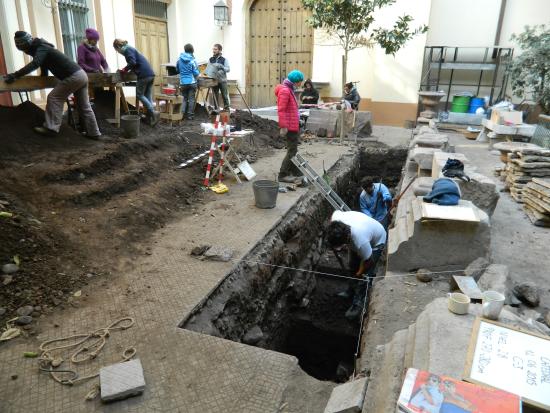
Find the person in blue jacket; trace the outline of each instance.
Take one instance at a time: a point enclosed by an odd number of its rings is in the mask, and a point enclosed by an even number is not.
[[[145,57],[134,48],[128,45],[127,41],[119,39],[114,39],[113,46],[116,51],[125,57],[127,64],[120,72],[123,73],[132,72],[136,74],[137,78],[136,94],[138,99],[140,100],[146,109],[147,113],[146,119],[151,126],[155,126],[158,122],[160,118],[160,113],[154,110],[152,93],[154,84],[155,74],[150,64]]]
[[[184,115],[188,120],[192,120],[194,116],[195,103],[195,99],[197,87],[197,78],[199,74],[198,66],[194,57],[194,47],[190,44],[186,44],[184,47],[184,53],[181,54],[176,65],[176,69],[180,76],[180,87],[184,102],[183,107],[183,111]]]
[[[390,210],[392,203],[392,196],[387,187],[381,183],[374,183],[371,178],[364,178],[361,184],[362,191],[359,197],[360,211],[378,221],[387,229],[389,221],[389,216],[388,211]]]

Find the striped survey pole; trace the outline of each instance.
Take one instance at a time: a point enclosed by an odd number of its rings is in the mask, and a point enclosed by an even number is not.
[[[216,148],[216,139],[217,141],[216,134],[220,118],[217,114],[216,119],[214,126],[215,131],[213,133],[211,137],[211,145],[210,149],[208,163],[205,178],[203,184],[206,188],[207,187],[209,186],[209,182],[212,166],[214,155]]]
[[[225,155],[227,144],[226,137],[227,139],[227,126],[228,126],[225,122],[222,124],[223,130],[223,135],[221,147],[220,165],[219,170],[218,182],[221,184],[223,179],[223,171],[225,159]]]

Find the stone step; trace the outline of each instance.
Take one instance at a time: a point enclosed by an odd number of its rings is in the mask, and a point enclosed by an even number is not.
[[[403,377],[403,365],[408,335],[408,330],[399,330],[393,337],[389,343],[377,349],[377,358],[379,361],[372,370],[362,411],[365,413],[385,413],[395,410],[396,400],[393,395],[401,389]]]

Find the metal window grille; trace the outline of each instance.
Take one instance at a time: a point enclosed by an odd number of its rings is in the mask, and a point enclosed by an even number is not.
[[[167,19],[167,6],[166,2],[155,0],[134,0],[134,10],[136,14],[142,15],[165,20]]]
[[[58,0],[59,13],[61,24],[61,28],[63,41],[64,51],[67,56],[76,61],[77,51],[78,46],[85,38],[85,30],[88,26],[88,15],[89,9],[87,6],[87,0]]]
[[[547,149],[550,149],[550,116],[543,115],[539,115],[539,121],[534,133],[533,137],[530,142],[540,146]]]

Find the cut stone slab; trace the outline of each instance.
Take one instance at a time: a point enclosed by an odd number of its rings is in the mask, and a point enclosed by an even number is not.
[[[479,256],[488,257],[490,246],[490,224],[487,214],[468,201],[461,200],[458,206],[466,208],[476,217],[478,222],[469,222],[446,219],[423,220],[423,203],[421,198],[415,198],[408,201],[400,202],[397,213],[395,226],[389,230],[388,245],[388,271],[409,272],[421,268],[429,268],[433,270],[446,269],[464,269],[470,263]]]
[[[495,264],[491,264],[485,271],[481,276],[478,281],[478,285],[482,291],[488,291],[488,290],[500,292],[506,296],[506,289],[507,281],[509,277],[509,271],[507,265]]]
[[[479,257],[469,264],[464,271],[464,276],[469,276],[473,278],[477,282],[490,264],[488,260],[484,257]]]
[[[465,165],[469,164],[469,161],[464,154],[458,153],[451,153],[438,151],[438,152],[433,154],[433,159],[432,157],[433,162],[431,166],[432,174],[432,178],[436,179],[442,177],[442,170],[446,163],[448,159],[456,159],[461,161]]]
[[[105,402],[123,399],[141,394],[145,388],[145,383],[142,365],[139,359],[128,361],[111,365],[100,369],[101,400]]]
[[[459,179],[454,180],[459,184],[462,195],[462,199],[468,200],[472,202],[490,216],[492,216],[500,197],[499,192],[493,180],[484,175],[472,171],[465,167],[465,174],[470,177],[470,183]]]
[[[367,379],[365,378],[356,380],[338,386],[333,389],[331,396],[323,413],[357,413],[361,412],[365,396],[367,384]]]
[[[411,150],[410,154],[410,158],[414,160],[418,165],[420,169],[427,169],[431,170],[432,168],[433,160],[434,156],[434,152],[438,152],[441,150],[437,148],[416,147]]]
[[[448,136],[443,134],[437,134],[433,133],[431,134],[427,134],[417,135],[411,142],[410,147],[413,148],[416,146],[421,147],[437,148],[446,151],[448,147]]]

